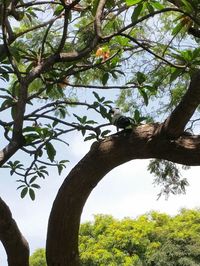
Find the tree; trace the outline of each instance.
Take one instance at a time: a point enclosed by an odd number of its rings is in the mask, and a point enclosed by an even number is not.
[[[0,52],[0,72],[2,81],[0,110],[2,114],[0,122],[2,135],[5,139],[0,155],[0,166],[10,169],[10,174],[17,175],[22,198],[28,195],[35,200],[35,190],[39,189],[38,178],[45,178],[49,173],[47,166],[57,167],[59,173],[63,170],[68,158],[59,159],[55,143],[59,142],[67,144],[63,136],[68,133],[78,131],[88,140],[96,139],[87,155],[72,169],[61,187],[53,204],[49,220],[46,251],[48,265],[79,265],[78,244],[78,235],[81,211],[92,190],[105,175],[115,167],[130,160],[137,159],[156,158],[149,166],[150,171],[157,175],[156,182],[163,184],[162,194],[183,192],[187,181],[181,178],[175,163],[191,166],[199,165],[199,141],[198,130],[198,107],[200,100],[199,82],[200,78],[199,64],[200,50],[198,45],[200,36],[199,25],[199,17],[200,7],[198,1],[174,0],[164,1],[146,0],[102,0],[46,1],[0,0],[1,19]],[[0,238],[7,252],[9,265],[28,265],[29,252],[27,243],[13,219],[8,206],[0,199]],[[107,127],[110,123],[109,111],[115,99],[107,99],[95,91],[93,92],[94,102],[80,100],[74,91],[79,88],[108,90],[113,88],[119,96],[115,103],[125,112],[129,111],[135,122],[134,127],[110,136]],[[27,165],[13,157],[19,151],[30,156]],[[85,108],[83,116],[72,111],[73,106]],[[93,117],[94,112],[102,118],[98,124]]]
[[[46,266],[45,251],[44,249],[38,249],[31,255],[30,260],[30,266]]]
[[[122,220],[118,220],[108,215],[95,215],[94,222],[86,222],[80,225],[79,239],[80,259],[82,266],[109,265],[119,265],[132,266],[145,265],[150,266],[181,265],[199,265],[200,259],[199,253],[200,245],[200,238],[198,233],[200,226],[199,227],[200,210],[187,210],[183,209],[180,213],[175,216],[170,217],[169,215],[156,212],[152,212],[141,216],[135,219],[125,218]],[[41,265],[46,266],[44,259],[44,250],[40,249],[35,251],[31,257],[31,266]],[[40,265],[35,263],[40,261]]]
[[[106,215],[99,215],[95,216],[94,222],[83,223],[80,228],[80,251],[81,265],[89,266],[100,265],[130,265],[134,266],[139,265],[155,266],[176,265],[198,265],[200,260],[199,254],[200,240],[198,233],[199,227],[199,210],[182,210],[181,213],[173,217],[161,213],[153,212],[141,216],[135,219],[125,218],[121,221],[117,220],[110,216]]]

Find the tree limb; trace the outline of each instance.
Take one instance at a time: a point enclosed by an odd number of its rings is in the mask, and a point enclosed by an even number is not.
[[[14,142],[16,141],[11,141],[5,148],[0,151],[0,167],[10,158],[20,149],[22,145],[22,141]]]
[[[12,216],[11,212],[9,208],[1,198],[0,199],[0,239],[6,251],[8,258],[8,265],[11,266],[28,266],[29,264],[29,247],[27,242],[23,236],[22,235],[16,223],[12,217]]]
[[[113,135],[99,142],[94,142],[91,147],[90,151],[86,155],[72,170],[67,177],[59,190],[53,205],[49,220],[47,242],[46,246],[47,256],[47,262],[48,266],[53,266],[57,265],[62,266],[79,266],[78,251],[78,235],[80,219],[83,207],[87,199],[91,192],[101,179],[110,171],[117,166],[134,159],[160,158],[183,164],[192,165],[200,165],[200,136],[183,136],[175,141],[167,138],[160,139],[159,137],[152,138],[155,131],[159,126],[157,123],[150,125],[143,125],[130,130],[123,131]]]
[[[190,118],[191,118],[199,104],[200,104],[200,70],[196,70],[193,74],[191,78],[191,81],[188,89],[185,94],[182,98],[180,102],[171,114],[166,120],[163,125],[161,129],[161,134],[164,133],[172,137],[178,137],[183,131]]]
[[[96,13],[95,18],[94,26],[96,34],[99,38],[102,38],[101,27],[102,22],[101,24],[101,22],[103,13],[104,7],[106,3],[106,0],[100,0],[98,5]]]

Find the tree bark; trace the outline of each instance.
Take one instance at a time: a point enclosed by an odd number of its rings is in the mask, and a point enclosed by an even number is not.
[[[93,143],[90,150],[86,155],[71,171],[63,183],[58,193],[53,205],[49,220],[46,248],[47,256],[47,266],[79,266],[78,241],[78,235],[80,219],[83,207],[88,197],[93,189],[104,176],[111,170],[117,166],[134,159],[160,158],[183,164],[194,165],[200,165],[200,136],[182,136],[176,140],[166,139],[168,138],[153,137],[156,130],[160,125],[158,124],[143,125],[136,128],[113,135],[102,141]]]
[[[177,138],[183,131],[186,125],[196,110],[200,103],[200,70],[195,70],[191,78],[190,84],[186,92],[182,98],[180,102],[166,120],[161,128],[161,134],[167,134],[168,136]]]
[[[11,266],[28,266],[29,264],[29,247],[27,242],[23,236],[22,235],[16,223],[12,217],[12,216],[11,212],[9,208],[1,198],[0,199],[0,239],[6,251],[8,260],[8,265]]]

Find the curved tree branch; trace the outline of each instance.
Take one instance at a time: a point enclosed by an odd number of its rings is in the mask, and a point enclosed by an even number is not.
[[[11,212],[9,208],[1,198],[0,199],[0,240],[2,241],[3,245],[5,248],[8,258],[8,265],[11,266],[28,266],[29,264],[29,247],[27,242],[23,236],[22,235],[16,223],[12,217],[12,216]]]
[[[182,98],[180,102],[171,114],[166,120],[163,125],[161,129],[161,132],[166,134],[169,136],[177,138],[183,131],[190,118],[191,118],[199,104],[200,104],[200,70],[196,70],[193,75],[192,75],[190,84],[188,89],[185,94]]]
[[[78,235],[80,219],[83,207],[88,197],[93,189],[104,176],[115,167],[128,161],[135,159],[160,158],[183,164],[196,165],[200,165],[200,137],[184,136],[175,141],[166,138],[160,139],[159,137],[151,139],[155,131],[159,126],[159,124],[143,125],[131,130],[127,130],[111,136],[102,141],[93,143],[90,150],[86,155],[72,170],[67,177],[59,190],[51,211],[48,228],[47,246],[46,246],[48,266],[53,266],[57,265],[62,266],[79,266],[78,251]]]

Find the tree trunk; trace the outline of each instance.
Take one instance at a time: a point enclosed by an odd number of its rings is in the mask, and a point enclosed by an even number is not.
[[[8,265],[11,266],[28,266],[29,264],[29,247],[27,242],[23,236],[22,235],[15,221],[13,220],[12,215],[9,209],[9,208],[1,198],[0,199],[0,239],[6,251],[8,260]]]
[[[196,165],[200,165],[200,149],[199,151],[200,138],[195,137],[183,136],[177,140],[163,139],[159,137],[153,138],[154,133],[159,125],[144,125],[134,129],[133,131],[125,131],[119,133],[99,142],[95,142],[88,153],[72,170],[67,177],[59,190],[53,205],[49,220],[46,248],[47,256],[47,266],[79,266],[78,241],[78,235],[81,213],[87,199],[93,189],[106,174],[115,167],[128,161],[133,159],[160,158],[165,159],[184,164]],[[197,149],[195,153],[195,146]]]

